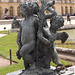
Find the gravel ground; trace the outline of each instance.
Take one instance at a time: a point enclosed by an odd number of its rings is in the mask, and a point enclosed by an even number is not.
[[[0,67],[4,67],[10,65],[10,61],[6,59],[4,59],[1,55],[0,57]],[[13,62],[12,63],[13,65]]]

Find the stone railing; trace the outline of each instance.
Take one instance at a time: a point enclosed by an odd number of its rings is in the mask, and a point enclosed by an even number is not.
[[[56,47],[56,50],[59,52],[66,53],[70,54],[75,55],[75,49],[71,49],[59,47]]]

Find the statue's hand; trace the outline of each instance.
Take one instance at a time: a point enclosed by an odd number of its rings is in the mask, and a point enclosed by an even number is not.
[[[61,40],[63,44],[67,39],[68,37],[68,34],[65,32],[62,33],[62,37]]]
[[[20,60],[21,58],[19,51],[19,49],[16,53],[17,58]]]
[[[54,43],[55,39],[51,36],[49,38],[50,43]]]

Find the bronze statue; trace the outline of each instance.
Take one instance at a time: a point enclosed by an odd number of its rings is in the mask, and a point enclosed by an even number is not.
[[[60,33],[57,33],[57,30],[64,25],[64,20],[62,16],[58,16],[56,12],[53,8],[50,7],[53,6],[55,2],[55,0],[54,0],[51,2],[46,2],[46,0],[42,0],[41,2],[42,6],[40,7],[37,2],[26,2],[20,3],[20,8],[21,8],[20,12],[22,16],[24,19],[20,24],[20,31],[18,33],[17,39],[17,43],[19,47],[19,48],[16,54],[18,59],[22,59],[20,58],[22,57],[24,61],[25,70],[24,73],[20,74],[23,75],[49,75],[51,74],[50,69],[50,63],[52,58],[53,62],[59,66],[59,64],[61,65],[58,60],[58,57],[57,52],[54,45],[54,41],[57,40],[61,40],[63,44],[67,39],[68,38],[68,34],[64,32]],[[48,27],[46,19],[50,19],[50,24],[51,24],[50,28]],[[45,10],[48,10],[52,13],[48,15],[45,15]],[[46,29],[47,27],[48,31]],[[51,73],[54,74],[54,72]]]
[[[31,52],[35,50],[36,42],[35,43],[36,39],[36,35],[35,37],[36,33],[35,27],[37,27],[37,17],[34,16],[33,13],[34,15],[33,10],[33,4],[29,2],[25,2],[22,4],[23,3],[20,4],[21,10],[20,9],[21,14],[24,18],[24,19],[21,23],[20,32],[18,34],[17,42],[19,46],[19,50],[17,52],[17,57],[20,59],[22,57],[24,61],[25,69],[28,69],[32,63],[33,65],[34,63],[34,61],[31,55],[30,54]]]
[[[18,18],[15,16],[14,15],[14,19],[12,23],[12,29],[16,28],[20,28],[20,23],[21,21],[16,19]]]

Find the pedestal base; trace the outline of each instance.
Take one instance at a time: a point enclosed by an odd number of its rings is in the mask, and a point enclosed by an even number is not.
[[[15,72],[9,73],[5,75],[75,75],[75,73],[71,71],[70,71],[68,69],[66,70],[66,69],[62,70],[58,74],[56,71],[54,71],[54,67],[52,67],[51,69],[39,68],[38,67],[35,67],[33,66],[33,67],[31,67],[30,69],[26,70],[22,73],[22,70],[16,71]],[[21,73],[22,73],[22,74]]]

